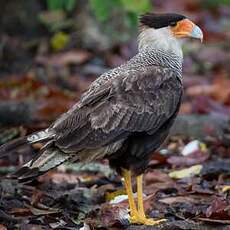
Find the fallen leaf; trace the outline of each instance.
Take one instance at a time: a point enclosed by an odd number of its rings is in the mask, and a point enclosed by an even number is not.
[[[123,196],[125,196],[126,198],[124,199],[128,199],[127,198],[126,196],[128,195],[125,195],[126,193],[124,189],[119,189],[121,190],[117,190],[114,192],[106,192],[106,198],[105,196],[106,201],[110,201],[111,203],[116,202],[114,203],[119,202],[117,201],[118,197]]]
[[[230,110],[229,106],[226,106],[220,103],[215,101],[211,98],[208,96],[201,95],[193,98],[192,104],[192,111],[193,113],[204,114],[213,113],[211,114],[216,114],[223,117],[229,117],[230,115]]]
[[[187,156],[194,152],[195,152],[199,150],[203,151],[203,152],[207,150],[207,148],[205,144],[206,143],[203,143],[198,140],[194,140],[192,141],[187,144],[186,145],[181,152],[181,153],[183,156]]]
[[[144,190],[145,194],[150,195],[154,195],[159,191],[177,191],[179,188],[179,186],[174,183],[176,182],[158,182],[150,184],[149,185],[144,187]]]
[[[42,182],[47,181],[51,181],[56,184],[68,183],[71,184],[77,184],[75,185],[79,184],[80,180],[81,180],[81,176],[73,174],[63,173],[53,172],[51,172],[48,174],[40,177],[40,181]]]
[[[210,156],[211,155],[207,152],[203,152],[199,150],[195,152],[194,152],[187,156],[172,156],[167,159],[167,162],[172,165],[175,166],[191,166],[197,164],[199,164],[206,161]]]
[[[202,167],[202,165],[195,165],[189,168],[184,169],[171,172],[169,174],[170,177],[176,179],[180,179],[188,177],[192,177],[196,175],[199,175],[201,171]]]
[[[201,201],[196,201],[194,198],[186,196],[177,196],[175,197],[169,197],[161,199],[158,201],[160,202],[171,205],[171,204],[178,203],[196,203]]]
[[[198,96],[202,95],[209,96],[215,100],[225,104],[228,105],[230,104],[230,90],[229,86],[230,84],[230,80],[226,78],[219,78],[219,79],[214,81],[211,85],[198,85],[189,87],[186,91],[186,94],[191,97]]]
[[[31,210],[28,208],[12,208],[9,213],[10,213],[15,216],[24,216],[22,217],[27,216],[31,216],[32,214]]]
[[[115,197],[111,200],[110,199],[110,204],[116,204],[128,199],[128,195],[119,195]]]
[[[84,223],[84,226],[79,229],[80,230],[90,230],[90,226],[88,224]]]
[[[90,217],[85,220],[85,223],[91,226],[93,226],[93,228],[98,228],[96,227],[110,229],[113,225],[121,223],[126,223],[126,225],[129,221],[129,216],[127,207],[124,206],[122,207],[119,202],[119,205],[102,205],[99,211],[100,212],[93,213],[93,215],[91,219]]]
[[[214,198],[211,203],[211,205],[207,208],[206,213],[206,217],[216,216],[218,216],[216,215],[225,217],[227,214],[230,219],[230,213],[228,213],[228,210],[230,210],[230,203],[223,199],[219,197],[214,197]]]
[[[61,219],[60,221],[53,223],[49,223],[49,226],[53,229],[57,229],[62,227],[66,225],[67,223]]]
[[[165,164],[167,161],[167,155],[166,157],[168,149],[167,150],[165,149],[161,149],[159,152],[158,154],[158,152],[154,153],[148,165],[150,166],[148,167],[153,167],[153,169],[156,165]],[[165,153],[166,151],[166,155]]]
[[[50,208],[46,207],[49,209],[40,209],[30,206],[28,206],[28,207],[33,214],[34,215],[47,215],[61,212],[61,210],[57,209]]]
[[[201,172],[202,177],[206,178],[207,179],[211,179],[216,178],[220,175],[222,174],[226,174],[226,175],[230,174],[230,161],[226,159],[226,160],[213,161],[205,164],[204,165]]]
[[[144,176],[145,186],[147,186],[154,183],[159,182],[164,182],[164,183],[168,182],[172,183],[173,181],[168,174],[165,173],[159,170],[154,170],[150,172],[147,172]]]
[[[49,56],[50,57],[41,56],[37,57],[36,62],[45,66],[56,66],[58,65],[63,66],[67,65],[72,64],[78,65],[83,63],[90,59],[92,55],[88,52],[84,50],[72,50],[74,51],[69,51],[53,55]]]
[[[65,48],[69,42],[70,40],[70,38],[68,34],[63,32],[59,32],[55,33],[51,39],[51,45],[54,50],[61,50]]]
[[[0,225],[0,230],[7,230],[6,226],[5,226],[1,224]]]
[[[222,187],[222,192],[229,192],[230,190],[230,185],[226,185]]]

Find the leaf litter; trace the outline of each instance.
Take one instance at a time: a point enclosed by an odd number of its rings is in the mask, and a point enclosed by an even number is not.
[[[128,201],[119,175],[109,168],[107,161],[84,165],[78,164],[64,165],[38,178],[29,184],[21,184],[7,177],[36,153],[38,147],[21,149],[0,160],[0,229],[79,229],[83,230],[96,229],[197,229],[230,229],[230,157],[229,84],[229,53],[228,30],[215,31],[209,22],[210,18],[219,25],[221,21],[213,16],[212,10],[205,10],[198,13],[202,7],[199,1],[189,4],[185,1],[175,0],[155,3],[157,8],[165,10],[169,7],[176,10],[181,9],[198,20],[201,25],[206,25],[205,37],[207,44],[200,46],[191,44],[186,53],[184,73],[185,95],[180,113],[181,119],[163,147],[153,155],[144,178],[144,205],[149,216],[156,219],[167,218],[168,222],[152,227],[129,225],[129,218]],[[77,100],[88,85],[99,74],[119,63],[123,63],[135,50],[129,51],[129,44],[118,44],[118,48],[112,48],[104,53],[83,49],[73,49],[51,54],[42,52],[36,54],[33,60],[34,66],[29,70],[19,74],[15,71],[0,79],[0,116],[1,120],[0,139],[0,145],[12,139],[46,127]],[[13,117],[4,115],[5,107],[11,112],[13,108],[18,114]],[[16,108],[22,108],[22,102],[27,108],[21,112]],[[8,43],[15,47],[12,38],[8,38]],[[226,19],[226,9],[220,18]],[[42,41],[40,47],[47,46]],[[219,10],[224,11],[220,6]]]

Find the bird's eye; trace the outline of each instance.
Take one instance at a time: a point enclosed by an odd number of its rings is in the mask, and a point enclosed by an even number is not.
[[[170,25],[171,26],[173,27],[177,25],[177,22],[171,22]]]

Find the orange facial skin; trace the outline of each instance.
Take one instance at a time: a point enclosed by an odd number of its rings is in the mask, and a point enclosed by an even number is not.
[[[174,26],[171,26],[171,30],[174,36],[178,38],[182,38],[191,37],[198,38],[202,40],[203,39],[203,35],[202,32],[199,27],[194,24],[191,20],[187,19],[183,19],[183,20],[176,22],[178,23]]]
[[[171,27],[171,29],[175,37],[189,37],[189,36],[192,32],[193,29],[195,25],[193,22],[188,19],[184,19],[180,21],[175,24],[177,25]]]

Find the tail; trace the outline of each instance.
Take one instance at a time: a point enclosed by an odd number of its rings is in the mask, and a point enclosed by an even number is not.
[[[4,156],[18,148],[22,147],[26,145],[31,144],[45,140],[51,140],[54,135],[54,133],[48,129],[45,130],[37,132],[25,137],[21,137],[10,142],[2,145],[0,147],[0,158]]]
[[[55,134],[51,130],[47,129],[46,130],[34,133],[28,136],[19,138],[10,142],[0,146],[0,157],[7,155],[8,153],[26,145],[35,143],[40,142],[46,142],[45,146],[40,150],[40,154],[24,165],[16,172],[13,175],[14,179],[15,177],[21,182],[28,182],[32,180],[36,177],[43,174],[49,170],[61,164],[65,161],[72,157],[72,155],[63,153],[62,151],[54,146],[52,140]]]
[[[29,182],[33,180],[34,178],[39,176],[45,173],[51,169],[56,167],[71,158],[72,156],[71,154],[67,154],[56,148],[49,148],[43,151],[37,158],[33,159],[27,163],[20,169],[16,172],[15,172],[13,176],[17,178],[20,182]]]

